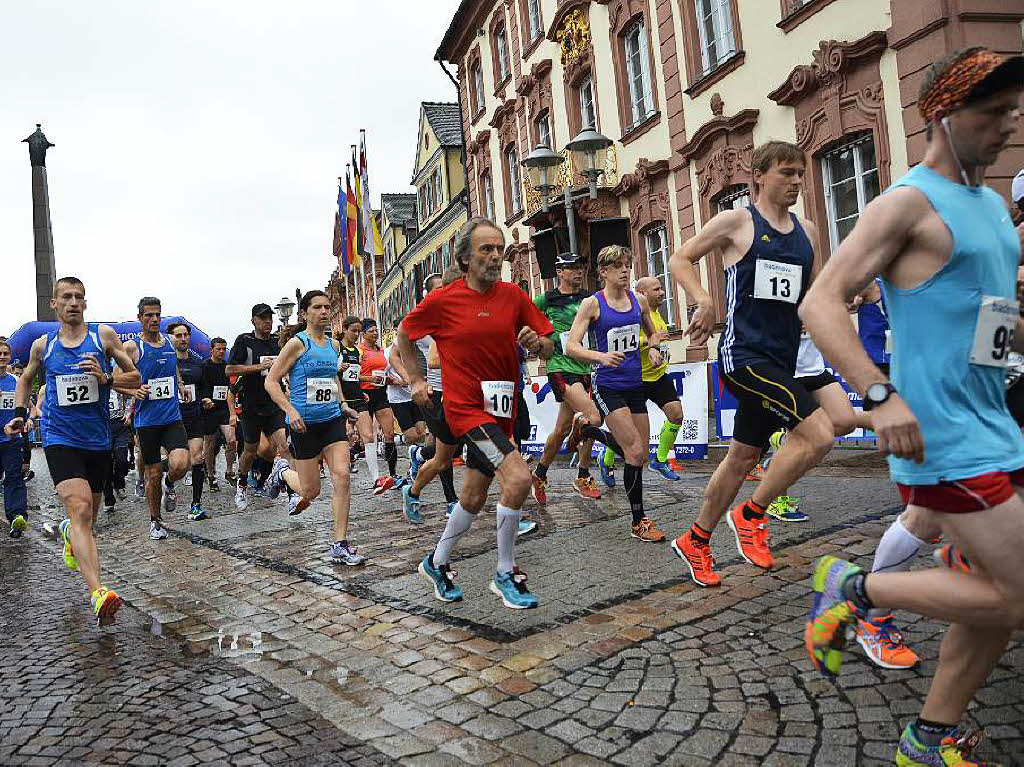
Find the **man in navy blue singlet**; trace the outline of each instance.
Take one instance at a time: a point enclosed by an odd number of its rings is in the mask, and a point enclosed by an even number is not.
[[[816,271],[814,245],[819,238],[814,224],[790,212],[802,191],[806,162],[802,149],[792,144],[774,140],[755,149],[751,159],[755,204],[717,214],[672,256],[669,267],[697,308],[687,331],[693,345],[704,344],[717,321],[714,300],[702,286],[695,267],[700,258],[717,251],[721,256],[726,278],[725,327],[718,344],[718,369],[727,389],[739,400],[729,452],[709,480],[695,525],[674,540],[671,547],[687,565],[694,580],[701,586],[717,586],[721,582],[711,559],[709,538],[724,514],[734,534],[738,550],[746,561],[764,569],[772,567],[765,508],[823,458],[833,444],[833,424],[815,399],[794,376],[802,329],[797,309]],[[784,426],[790,433],[751,497],[726,512],[774,432]]]
[[[84,284],[77,277],[67,277],[57,280],[51,305],[59,321],[59,328],[36,340],[31,347],[29,361],[16,386],[14,418],[3,428],[8,436],[24,432],[33,381],[40,372],[45,376],[45,396],[40,404],[46,425],[44,432],[44,450],[54,486],[69,515],[57,525],[43,524],[47,533],[63,544],[63,558],[69,569],[80,570],[89,590],[93,612],[100,627],[112,623],[121,601],[115,592],[101,585],[97,547],[92,532],[110,462],[109,395],[112,386],[125,394],[138,389],[142,379],[113,329],[106,325],[88,325],[83,318],[86,305]],[[111,373],[111,359],[123,373]]]

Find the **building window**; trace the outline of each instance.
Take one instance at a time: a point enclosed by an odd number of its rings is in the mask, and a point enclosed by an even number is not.
[[[718,198],[716,202],[717,212],[748,207],[751,203],[749,188],[746,184],[731,186],[723,192]]]
[[[473,94],[473,104],[474,114],[478,114],[484,110],[484,91],[482,69],[478,61],[473,67],[471,71],[471,76],[473,84],[472,92]]]
[[[507,177],[509,188],[509,205],[511,215],[516,215],[522,211],[522,198],[520,184],[518,155],[514,145],[510,145],[506,150],[505,154]]]
[[[702,74],[706,74],[717,68],[736,51],[730,0],[696,0],[697,24],[700,43]]]
[[[535,122],[537,143],[552,149],[552,137],[550,119],[549,114],[545,111],[541,116],[537,118]]]
[[[435,170],[433,183],[435,198],[435,209],[442,206],[444,199],[443,188],[442,166],[439,164]]]
[[[845,144],[823,156],[822,161],[823,182],[829,227],[831,249],[834,253],[841,242],[853,228],[866,205],[879,194],[880,188],[875,149],[872,137],[868,134]]]
[[[486,218],[494,221],[494,210],[493,185],[490,172],[485,172],[481,177],[481,193],[480,208]]]
[[[636,125],[647,119],[654,111],[649,68],[649,56],[645,28],[642,17],[624,34],[624,43],[626,58],[626,66],[632,114],[632,125]]]
[[[661,282],[666,295],[665,301],[660,310],[661,314],[667,325],[671,328],[675,327],[675,312],[676,302],[674,281],[668,267],[669,256],[667,234],[665,225],[660,225],[648,230],[644,236],[645,247],[647,258],[648,274]]]
[[[542,25],[540,5],[540,0],[527,0],[527,13],[528,19],[529,41],[531,43],[539,37],[542,31]]]
[[[508,76],[510,69],[509,64],[507,35],[504,25],[495,32],[496,76],[497,83],[503,83]]]
[[[596,113],[592,78],[588,77],[581,82],[578,88],[580,110],[581,128],[589,127],[596,130]]]

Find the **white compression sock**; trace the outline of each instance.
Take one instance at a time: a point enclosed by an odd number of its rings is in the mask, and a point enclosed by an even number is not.
[[[515,545],[519,522],[521,517],[521,510],[516,510],[497,504],[496,531],[498,551],[498,557],[497,572],[503,573],[512,571],[515,566]]]
[[[896,518],[883,535],[877,547],[871,572],[895,572],[907,570],[920,549],[926,543],[908,531],[902,522],[900,516]],[[879,617],[889,614],[889,610],[880,608],[871,611],[871,617]]]
[[[372,481],[375,483],[380,476],[378,464],[377,443],[373,442],[364,445],[365,460],[370,472]]]
[[[453,548],[458,538],[468,531],[473,521],[475,516],[464,509],[458,502],[453,509],[441,537],[436,546],[432,559],[435,566],[448,563]]]

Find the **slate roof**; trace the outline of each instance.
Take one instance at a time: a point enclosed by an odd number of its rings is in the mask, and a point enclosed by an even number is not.
[[[417,220],[416,201],[416,195],[412,193],[386,193],[381,195],[381,203],[388,221],[394,224],[403,224],[409,222],[415,224]]]
[[[423,102],[422,107],[430,125],[441,145],[445,147],[456,147],[462,144],[460,105],[455,103]]]

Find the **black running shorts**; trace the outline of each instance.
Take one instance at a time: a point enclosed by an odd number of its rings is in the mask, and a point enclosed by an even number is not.
[[[421,408],[422,415],[429,431],[436,439],[445,444],[453,446],[459,443],[459,439],[454,436],[445,419],[443,407],[443,396],[441,391],[434,390],[431,395],[432,408]]]
[[[222,426],[228,426],[230,423],[230,413],[227,407],[214,407],[213,409],[204,411],[203,418],[204,436],[213,436],[217,434]]]
[[[834,375],[826,369],[821,373],[810,376],[802,376],[794,379],[800,384],[809,392],[817,391],[833,383],[838,383]]]
[[[200,439],[204,437],[206,433],[205,423],[202,414],[198,414],[194,416],[183,417],[182,422],[185,429],[186,435],[189,440],[196,439]]]
[[[290,449],[293,456],[298,460],[308,460],[317,458],[324,449],[330,445],[339,442],[343,442],[347,445],[347,435],[344,417],[338,417],[328,421],[312,423],[306,421],[306,432],[300,433],[291,428],[290,433]]]
[[[188,438],[182,421],[176,421],[171,424],[135,427],[142,459],[144,466],[160,463],[161,459],[161,447],[169,453],[176,449],[187,449]]]
[[[581,384],[588,395],[592,394],[592,377],[589,375],[584,375],[565,372],[557,371],[547,373],[549,385],[556,402],[561,403],[564,401],[564,396],[566,389],[575,384]]]
[[[71,479],[83,479],[88,482],[92,494],[100,494],[111,469],[112,455],[109,450],[88,450],[62,445],[52,445],[44,448],[44,453],[54,486],[58,486],[61,482]]]
[[[672,379],[666,374],[655,381],[648,382],[644,382],[645,392],[645,399],[655,403],[659,408],[663,409],[668,403],[679,400]]]
[[[413,401],[408,402],[390,403],[390,407],[398,423],[400,430],[404,432],[415,427],[416,423],[423,420],[420,408]]]
[[[737,399],[739,403],[734,422],[733,439],[743,444],[762,449],[768,447],[770,436],[781,427],[792,429],[819,408],[819,404],[800,381],[773,363],[761,362],[738,368],[731,372],[722,372],[723,381],[726,387]]]
[[[623,408],[628,408],[631,414],[647,414],[647,408],[646,388],[640,387],[629,390],[618,390],[606,388],[596,385],[592,397],[605,419],[609,414]]]
[[[391,406],[387,398],[385,387],[379,387],[365,390],[368,401],[368,409],[371,414],[376,414],[379,410],[390,409]]]
[[[467,468],[474,469],[492,478],[506,456],[516,450],[515,446],[497,423],[489,422],[473,428],[461,438],[466,448],[467,457],[466,464]]]
[[[285,417],[283,411],[275,407],[274,410],[251,413],[246,413],[243,408],[243,415],[241,419],[243,436],[245,444],[259,444],[261,434],[270,438],[278,431],[284,429],[285,423]]]

